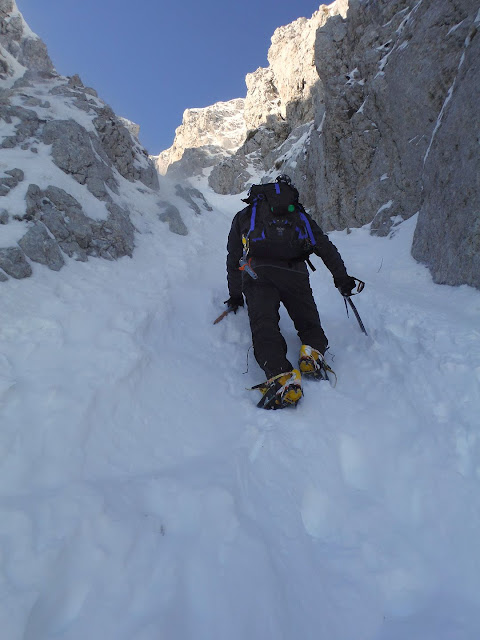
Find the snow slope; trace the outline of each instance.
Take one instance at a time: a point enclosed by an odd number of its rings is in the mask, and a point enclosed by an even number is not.
[[[133,259],[69,261],[59,274],[34,264],[34,278],[0,284],[0,630],[4,640],[158,640],[311,640],[477,640],[480,635],[480,438],[480,292],[467,287],[439,287],[409,253],[415,218],[398,226],[392,239],[370,237],[367,229],[331,234],[351,273],[366,281],[365,291],[354,300],[370,335],[364,337],[352,315],[348,318],[330,275],[317,258],[312,283],[330,345],[330,361],[338,376],[338,386],[308,382],[298,409],[270,412],[256,409],[257,394],[244,389],[263,379],[252,355],[246,310],[213,325],[225,299],[225,239],[240,198],[206,194],[216,211],[190,218],[187,238],[168,234],[151,212],[136,213],[133,222],[140,231]],[[294,362],[300,344],[286,315],[281,321]]]

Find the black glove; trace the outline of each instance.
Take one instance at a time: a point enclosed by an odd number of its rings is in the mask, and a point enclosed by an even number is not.
[[[232,296],[227,300],[223,304],[227,304],[228,308],[233,310],[233,311],[236,315],[236,313],[239,307],[243,307],[244,305],[244,300],[242,295],[240,296]]]
[[[344,297],[348,297],[352,295],[352,291],[356,288],[356,280],[352,277],[347,275],[343,278],[335,281],[335,285]]]

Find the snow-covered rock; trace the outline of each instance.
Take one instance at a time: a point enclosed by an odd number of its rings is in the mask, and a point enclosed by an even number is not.
[[[41,39],[31,31],[18,9],[14,0],[0,0],[1,46],[2,50],[0,54],[0,73],[12,76],[16,74],[19,65],[32,71],[49,73],[55,71],[45,45]],[[5,56],[5,52],[10,55]]]
[[[131,134],[137,138],[139,137],[140,129],[140,125],[137,124],[125,118],[117,116],[121,123],[128,129]]]
[[[165,228],[182,235],[189,233],[181,215],[190,215],[192,201],[188,196],[188,185],[184,185],[181,192],[175,193],[172,186],[165,185],[160,194],[158,173],[147,152],[138,141],[138,125],[119,117],[98,96],[96,90],[84,86],[79,76],[64,77],[57,74],[44,44],[29,28],[13,0],[0,0],[0,221],[2,228],[0,239],[0,281],[31,276],[35,262],[58,272],[69,258],[85,261],[91,256],[113,259],[132,255],[135,244],[135,229],[142,227],[141,220],[132,223],[132,215],[154,215],[166,222]],[[171,214],[165,219],[165,207],[176,211],[174,225]]]
[[[244,106],[244,100],[239,98],[225,102],[220,102],[205,108],[188,109],[184,112],[182,123],[176,130],[175,139],[172,147],[153,157],[158,170],[161,175],[166,173],[170,165],[180,160],[187,149],[196,149],[202,147],[214,148],[224,156],[237,150],[245,138],[246,128],[243,114]]]

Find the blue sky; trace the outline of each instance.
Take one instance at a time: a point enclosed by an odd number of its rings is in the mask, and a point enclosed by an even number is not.
[[[45,42],[57,71],[63,75],[79,74],[85,84],[93,87],[118,115],[131,119],[141,126],[140,140],[151,154],[157,154],[172,144],[176,127],[181,124],[183,112],[186,108],[204,107],[217,102],[246,96],[245,74],[267,65],[267,52],[274,29],[303,16],[310,18],[322,2],[314,0],[246,0],[231,3],[224,0],[183,1],[143,0],[17,0],[17,5],[29,25]]]

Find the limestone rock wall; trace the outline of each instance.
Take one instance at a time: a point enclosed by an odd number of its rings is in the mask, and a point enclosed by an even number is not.
[[[465,250],[470,256],[478,245],[479,192],[478,188],[479,160],[474,151],[478,133],[480,94],[478,80],[478,2],[471,0],[394,0],[351,0],[347,18],[333,17],[317,33],[315,52],[323,103],[317,105],[306,165],[307,184],[320,222],[326,230],[371,223],[372,232],[386,236],[397,216],[406,219],[419,212],[419,222],[412,255],[428,264],[436,281],[452,283],[466,282],[480,286],[480,270],[474,268],[479,258],[464,261]]]
[[[437,120],[430,140],[425,164],[423,184],[424,196],[413,241],[412,254],[418,260],[427,264],[436,282],[453,285],[466,284],[480,288],[480,109],[479,105],[480,69],[480,36],[476,31],[479,25],[478,19],[471,27],[464,44],[464,50],[458,70]]]

